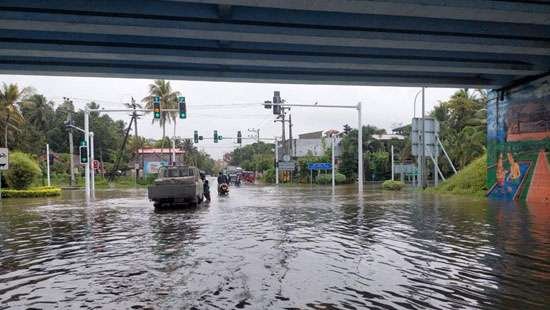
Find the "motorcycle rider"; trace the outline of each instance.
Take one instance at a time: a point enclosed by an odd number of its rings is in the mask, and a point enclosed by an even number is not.
[[[225,175],[221,172],[220,171],[217,179],[218,185],[225,184],[229,183],[228,182],[227,176]]]
[[[217,179],[218,183],[218,194],[224,193],[222,194],[227,194],[228,186],[228,179],[226,175],[225,175],[221,172],[220,171]],[[222,189],[223,187],[223,191]]]

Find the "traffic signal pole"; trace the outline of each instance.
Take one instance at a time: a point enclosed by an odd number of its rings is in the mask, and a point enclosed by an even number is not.
[[[86,107],[84,111],[84,127],[83,132],[84,132],[87,149],[87,154],[88,162],[85,167],[85,191],[86,199],[89,200],[92,195],[92,190],[96,191],[95,190],[95,182],[91,177],[96,174],[92,172],[90,168],[93,163],[93,155],[91,157],[90,154],[93,154],[93,143],[90,139],[93,139],[93,133],[90,132],[89,115],[92,112],[104,113],[111,112],[151,112],[150,109],[108,109],[104,108],[92,109]],[[162,109],[162,112],[178,112],[180,109]],[[71,126],[71,128],[80,129],[75,126]]]
[[[84,124],[85,138],[86,144],[87,158],[89,159],[89,151],[90,139],[89,134],[90,136],[89,127],[89,110],[87,106],[85,107],[84,120]],[[88,160],[88,161],[85,166],[85,190],[86,200],[90,199],[91,192],[90,179],[90,160]]]
[[[90,177],[91,185],[91,194],[95,199],[95,175],[94,160],[95,160],[94,153],[94,133],[90,132],[89,136],[90,142],[89,153],[90,151],[90,159],[88,164],[91,165],[91,179]]]
[[[332,108],[349,109],[353,109],[357,110],[358,116],[358,142],[357,146],[358,152],[358,191],[361,196],[363,189],[364,181],[363,170],[363,148],[362,137],[363,133],[362,116],[362,103],[360,102],[356,105],[338,105],[308,104],[296,104],[278,103],[265,102],[260,104],[265,105],[268,103],[273,106],[278,105],[282,108],[286,107],[290,108],[291,107],[321,108]]]

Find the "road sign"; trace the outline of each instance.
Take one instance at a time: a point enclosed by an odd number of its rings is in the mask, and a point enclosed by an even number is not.
[[[8,170],[9,164],[9,152],[8,148],[0,148],[0,170]]]
[[[291,158],[290,155],[286,154],[283,156],[283,161],[288,162],[292,159]]]
[[[308,170],[331,170],[332,168],[332,164],[330,163],[309,163],[308,166]]]
[[[440,148],[438,147],[436,137],[439,133],[440,126],[438,121],[432,118],[425,118],[425,135],[426,139],[425,144],[425,156],[432,157],[430,156],[437,157],[439,154]],[[413,118],[411,135],[412,149],[412,156],[419,156],[422,151],[422,118]]]
[[[290,161],[286,162],[284,161],[280,161],[278,164],[278,166],[279,170],[284,171],[294,171],[296,167],[296,162],[294,161]]]
[[[94,160],[93,163],[93,169],[97,169],[96,170],[100,168],[100,162],[98,160]],[[139,169],[139,165],[138,168],[135,169]]]

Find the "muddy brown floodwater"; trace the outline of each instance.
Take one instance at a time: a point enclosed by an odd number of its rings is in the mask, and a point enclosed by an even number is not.
[[[361,200],[352,187],[339,187],[333,197],[329,188],[243,186],[231,189],[230,197],[219,198],[214,194],[211,204],[195,208],[155,212],[143,189],[122,191],[101,191],[94,202],[86,205],[81,192],[66,192],[63,197],[44,200],[4,200],[0,207],[0,309],[16,308],[95,308],[118,309],[132,308],[179,309],[426,309],[550,309],[550,205],[529,205],[513,203],[491,203],[460,198],[437,197],[410,192],[394,193],[368,188]]]

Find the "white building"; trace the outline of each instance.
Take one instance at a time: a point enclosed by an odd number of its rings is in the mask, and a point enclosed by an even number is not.
[[[317,156],[322,156],[325,154],[325,150],[331,148],[331,137],[326,136],[326,132],[322,131],[317,131],[315,132],[300,134],[297,139],[287,140],[285,145],[287,150],[291,150],[289,149],[292,148],[291,156],[294,158],[298,158],[303,157],[310,155]],[[341,153],[340,143],[341,137],[337,136],[336,139],[335,153],[336,157],[339,157]],[[281,144],[279,147],[279,152],[281,159],[284,153]]]

